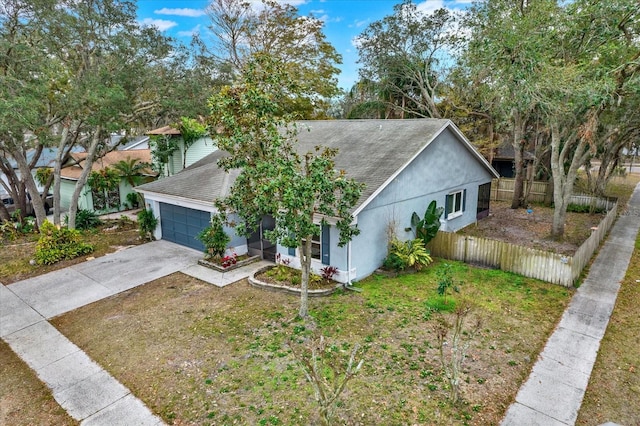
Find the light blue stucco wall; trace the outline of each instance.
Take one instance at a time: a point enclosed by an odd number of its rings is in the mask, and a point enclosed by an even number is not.
[[[466,189],[466,208],[461,216],[448,220],[442,220],[441,230],[454,231],[476,222],[478,189],[480,185],[490,182],[493,176],[472,154],[451,130],[447,129],[434,141],[405,169],[358,215],[357,220],[361,232],[352,242],[352,266],[356,269],[358,279],[368,276],[380,266],[387,254],[387,230],[392,223],[398,239],[405,240],[414,238],[413,232],[404,230],[411,227],[411,214],[416,211],[422,218],[428,205],[432,200],[436,200],[438,206],[444,207],[447,194]]]

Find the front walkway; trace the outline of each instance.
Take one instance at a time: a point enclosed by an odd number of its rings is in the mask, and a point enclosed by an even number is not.
[[[0,284],[0,337],[8,343],[14,352],[32,368],[43,382],[50,388],[55,399],[73,418],[81,421],[83,425],[160,425],[164,423],[124,386],[92,360],[79,348],[53,327],[47,320],[77,308],[179,271],[219,286],[223,286],[244,278],[266,264],[259,262],[225,273],[219,273],[198,265],[197,260],[203,255],[199,252],[163,240],[131,248],[86,262],[6,286]]]
[[[503,426],[562,426],[575,424],[597,355],[601,340],[604,335],[617,298],[620,282],[624,279],[640,226],[640,184],[638,184],[629,203],[629,214],[619,217],[590,269],[586,278],[579,288],[535,364],[528,379],[519,390],[515,401],[510,407],[502,423]]]

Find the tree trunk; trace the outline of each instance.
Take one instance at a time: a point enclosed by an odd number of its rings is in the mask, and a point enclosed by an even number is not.
[[[46,219],[46,214],[43,201],[41,197],[34,179],[31,173],[31,171],[24,155],[17,150],[11,154],[18,165],[21,175],[21,177],[31,198],[30,202],[36,216],[36,220],[38,228],[43,224]]]
[[[304,245],[300,244],[298,245],[302,248],[301,252],[301,301],[299,313],[299,318],[306,318],[308,315],[308,286],[310,274],[311,260],[311,248],[312,236],[310,235],[306,237]]]
[[[514,151],[515,178],[514,187],[514,191],[511,206],[512,209],[516,209],[522,207],[524,190],[524,145],[523,140],[524,128],[524,124],[519,112],[514,112],[514,128],[512,144]]]
[[[587,156],[586,149],[586,142],[581,138],[572,153],[572,136],[562,144],[562,135],[557,123],[551,124],[552,140],[552,149],[551,164],[554,188],[554,212],[551,232],[551,236],[557,239],[562,238],[565,228],[566,212],[569,201],[573,193],[573,189],[577,175],[578,168],[585,162]],[[572,155],[569,168],[565,172],[565,161],[568,155]]]
[[[95,131],[89,149],[87,150],[87,154],[81,175],[76,183],[69,207],[69,217],[67,227],[70,229],[75,229],[75,221],[78,209],[78,202],[80,194],[86,183],[91,170],[96,151],[100,141],[101,127],[99,125]]]
[[[65,125],[62,130],[55,161],[53,174],[54,176],[53,199],[53,217],[55,225],[61,225],[61,204],[60,206],[61,198],[61,170],[63,161],[66,159],[66,154],[63,154],[64,150],[67,145],[70,132],[70,125]]]

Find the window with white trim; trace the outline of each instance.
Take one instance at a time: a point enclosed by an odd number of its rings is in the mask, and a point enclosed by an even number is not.
[[[311,245],[311,257],[312,259],[321,260],[321,256],[322,252],[321,247],[321,236],[319,235],[314,235],[312,236]],[[304,247],[306,243],[306,239],[302,239],[302,246]],[[316,226],[320,227],[320,225]]]
[[[319,235],[313,235],[311,242],[311,258],[317,260],[321,261],[322,264],[329,265],[330,263],[330,226],[327,224],[318,224],[319,230]],[[303,247],[306,242],[306,239],[303,239],[302,241]]]
[[[446,196],[445,211],[445,219],[452,219],[462,215],[464,211],[465,200],[466,190],[461,190],[449,194]]]

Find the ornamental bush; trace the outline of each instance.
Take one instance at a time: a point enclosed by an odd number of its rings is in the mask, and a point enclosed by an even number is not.
[[[224,255],[228,245],[231,240],[229,236],[224,231],[222,218],[216,214],[211,217],[210,225],[205,228],[198,234],[197,239],[201,241],[205,247],[204,253],[206,259],[217,258],[222,258]]]
[[[35,257],[37,263],[41,265],[50,265],[62,260],[71,259],[86,254],[91,253],[94,249],[92,246],[82,241],[82,234],[78,231],[64,227],[58,228],[46,220],[40,228],[40,237],[36,246]]]
[[[418,239],[410,240],[403,242],[396,239],[391,242],[389,253],[383,264],[383,267],[399,272],[407,268],[413,268],[418,271],[429,264],[432,260],[422,240]]]

